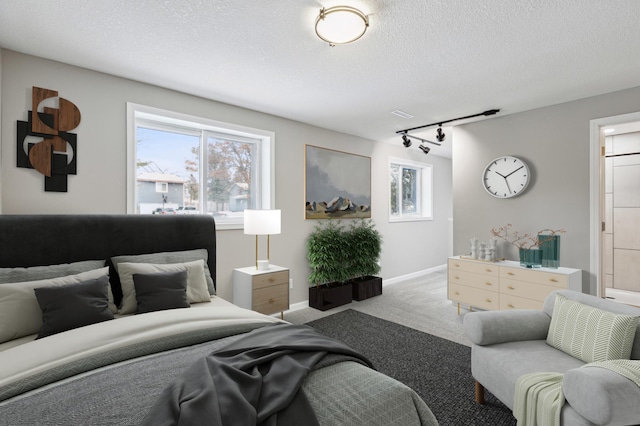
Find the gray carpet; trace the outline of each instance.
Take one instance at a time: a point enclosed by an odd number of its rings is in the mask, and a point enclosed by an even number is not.
[[[308,307],[303,309],[285,312],[284,319],[295,324],[305,323],[348,309],[356,310],[462,344],[470,346],[470,343],[463,330],[462,323],[466,310],[462,310],[462,315],[457,315],[457,306],[447,299],[447,278],[446,269],[419,277],[389,285],[384,285],[382,295],[359,302],[355,301],[349,304],[324,312]]]
[[[511,411],[487,391],[485,405],[477,405],[474,400],[474,383],[470,369],[470,348],[466,346],[360,312],[349,309],[306,323],[322,333],[342,341],[366,356],[372,361],[377,370],[405,384],[415,390],[428,405],[442,426],[485,425],[499,426],[516,424]]]

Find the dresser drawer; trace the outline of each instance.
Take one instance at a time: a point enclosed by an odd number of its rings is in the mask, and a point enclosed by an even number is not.
[[[280,272],[275,272],[256,275],[252,276],[252,284],[254,290],[262,288],[269,287],[274,285],[287,284],[288,286],[289,275],[289,271],[278,271]]]
[[[469,260],[453,259],[449,259],[448,262],[449,271],[464,271],[473,273],[493,276],[498,277],[499,275],[499,267],[494,264],[489,262],[485,262]]]
[[[289,308],[289,302],[288,283],[282,283],[260,288],[254,288],[252,296],[252,309],[263,314],[272,314],[277,312],[281,312]]]
[[[542,271],[538,269],[536,270],[532,270],[523,268],[500,267],[500,278],[503,278],[529,282],[551,286],[558,288],[568,288],[569,280],[568,275]]]
[[[508,294],[500,294],[500,310],[517,309],[529,309],[542,310],[543,306],[543,301],[524,298],[515,296]]]
[[[514,280],[506,278],[502,278],[500,281],[500,293],[529,299],[537,300],[543,302],[549,293],[559,288],[554,286]]]
[[[499,309],[499,294],[494,292],[483,290],[477,288],[460,285],[449,283],[448,290],[448,299],[461,303],[467,304],[471,306],[489,310],[495,310]]]
[[[476,273],[473,273],[462,270],[453,270],[449,272],[449,283],[459,284],[485,290],[497,292],[499,289],[499,278],[496,276],[484,275]]]

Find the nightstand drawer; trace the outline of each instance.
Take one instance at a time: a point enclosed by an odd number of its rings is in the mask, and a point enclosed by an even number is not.
[[[263,314],[272,314],[277,312],[281,312],[289,308],[289,301],[288,282],[272,285],[262,288],[254,288],[252,296],[252,309]]]
[[[523,268],[518,268],[502,267],[500,270],[500,277],[505,278],[522,281],[524,281],[562,288],[568,288],[569,279],[567,275],[542,271],[538,269],[534,270]]]
[[[464,271],[472,273],[487,275],[498,277],[499,273],[499,268],[495,264],[488,262],[454,259],[449,259],[448,263],[449,271]]]
[[[496,276],[492,276],[473,273],[461,270],[449,271],[449,282],[451,283],[463,285],[472,287],[484,290],[498,292],[499,288],[499,278]]]
[[[448,295],[449,299],[461,303],[467,304],[471,306],[489,310],[495,310],[499,309],[499,294],[494,292],[479,289],[450,283]]]
[[[289,271],[278,271],[280,272],[264,273],[266,274],[254,275],[252,278],[253,290],[283,284],[288,284],[289,276]]]

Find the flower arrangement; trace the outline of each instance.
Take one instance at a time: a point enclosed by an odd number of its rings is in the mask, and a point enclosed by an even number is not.
[[[526,249],[535,248],[539,246],[540,242],[537,235],[554,235],[566,232],[564,229],[543,229],[535,234],[525,233],[520,233],[511,229],[513,224],[505,224],[507,225],[491,229],[491,234],[496,237],[505,241],[519,248]]]

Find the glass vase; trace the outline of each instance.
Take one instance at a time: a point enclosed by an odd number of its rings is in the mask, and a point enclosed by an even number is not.
[[[542,255],[543,251],[538,248],[520,248],[519,251],[520,265],[527,268],[538,268],[542,266]]]
[[[542,252],[542,266],[552,268],[559,268],[560,242],[560,235],[550,235],[538,234],[538,245]]]

